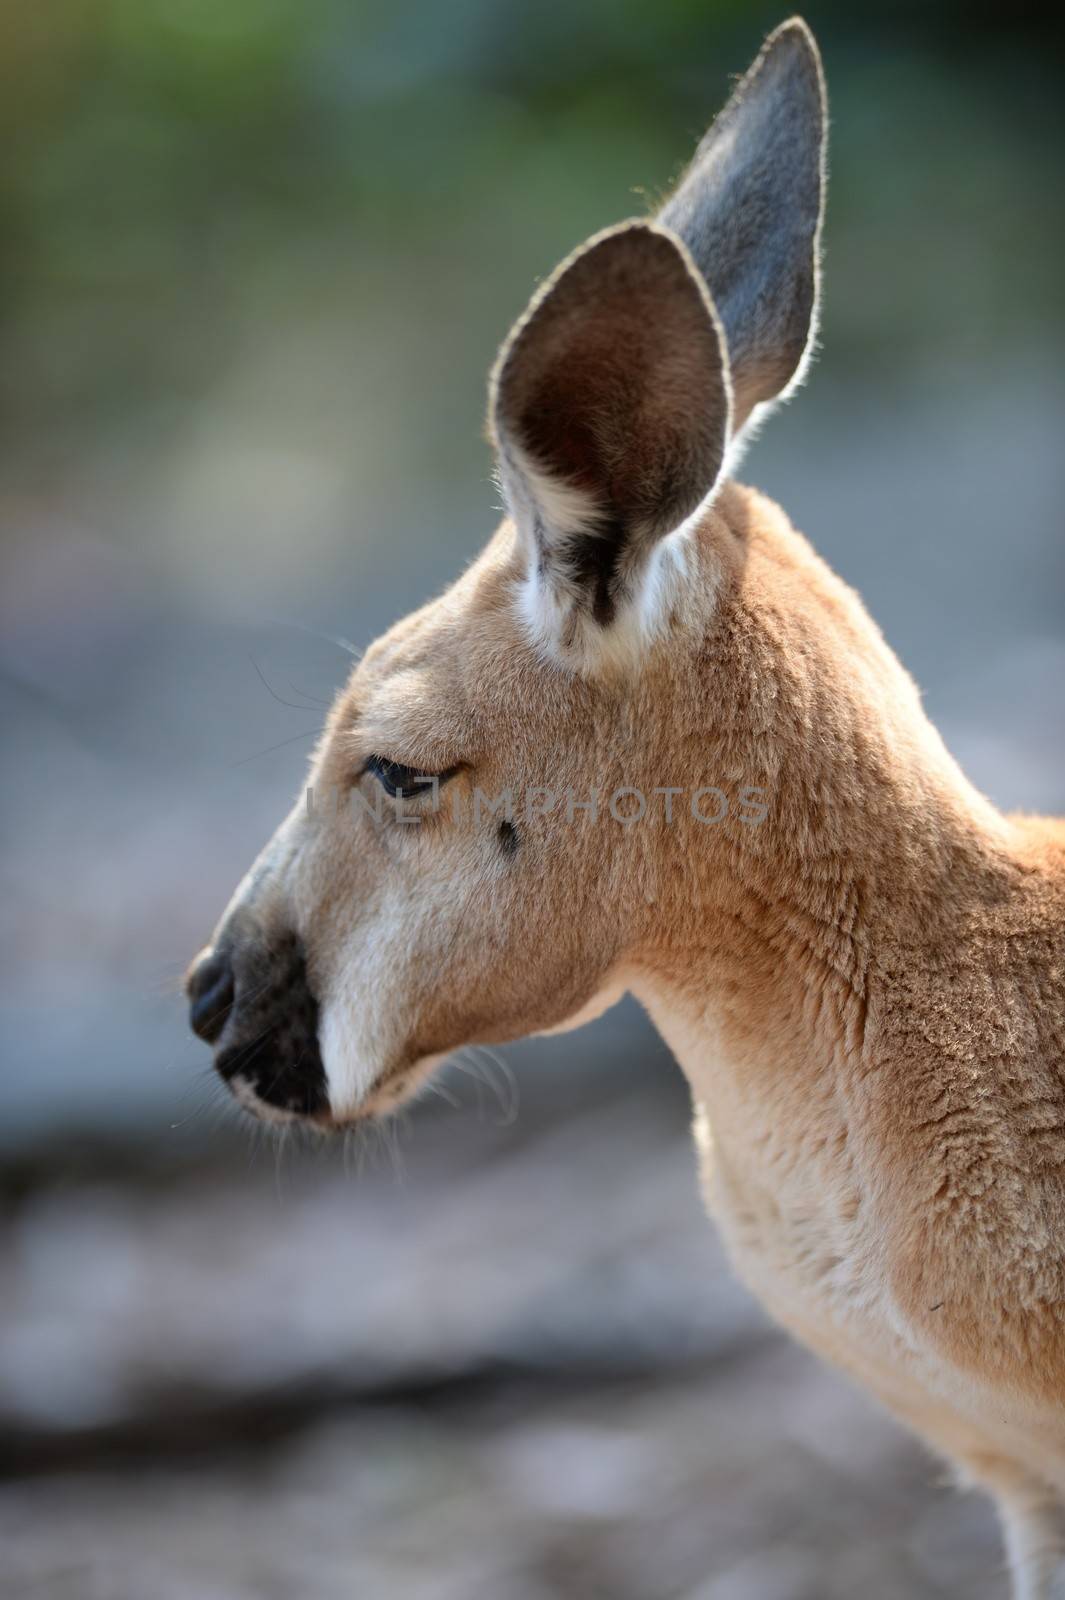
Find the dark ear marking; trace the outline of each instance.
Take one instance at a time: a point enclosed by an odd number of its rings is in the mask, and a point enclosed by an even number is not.
[[[515,855],[519,847],[519,836],[516,828],[512,821],[506,819],[501,822],[498,829],[498,838],[503,854],[509,858]]]
[[[624,546],[625,529],[620,525],[601,524],[596,534],[575,534],[566,539],[556,555],[556,562],[575,588],[594,621],[604,627],[613,622],[618,602],[624,597],[618,578],[618,566]]]

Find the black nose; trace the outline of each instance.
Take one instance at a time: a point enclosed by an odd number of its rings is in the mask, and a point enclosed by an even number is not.
[[[235,983],[231,960],[224,951],[208,949],[199,956],[190,971],[185,985],[190,1002],[190,1024],[194,1032],[207,1043],[214,1043],[222,1032],[233,1006],[235,994]]]
[[[276,930],[250,938],[239,929],[226,931],[219,945],[205,949],[192,965],[186,980],[192,1030],[208,1043],[217,1046],[215,1068],[240,1103],[260,1116],[319,1118],[329,1110],[328,1087],[317,1038],[318,1006],[309,984],[303,948],[295,934]]]

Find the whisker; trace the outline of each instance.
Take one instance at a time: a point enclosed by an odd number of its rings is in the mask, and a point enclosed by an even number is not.
[[[278,694],[269,681],[253,654],[249,652],[248,657],[256,673],[272,698],[280,705],[303,711],[308,709],[307,705],[295,701],[291,701]]]
[[[507,1093],[507,1103],[503,1111],[504,1120],[503,1125],[510,1126],[516,1121],[520,1108],[520,1091],[518,1079],[513,1069],[501,1054],[490,1046],[481,1044],[470,1047],[477,1053],[486,1057],[499,1073],[506,1087]]]
[[[171,1131],[179,1130],[209,1111],[217,1112],[223,1107],[223,1100],[219,1091],[223,1088],[216,1076],[213,1084],[201,1084],[197,1101],[184,1115],[169,1125]]]
[[[290,1125],[282,1125],[276,1129],[276,1136],[274,1140],[275,1158],[275,1190],[278,1204],[283,1206],[284,1196],[282,1178],[282,1166],[284,1153],[289,1144]]]
[[[273,1020],[261,1033],[238,1049],[235,1060],[227,1063],[227,1080],[243,1073],[277,1025]]]
[[[304,623],[283,618],[272,617],[265,619],[272,625],[302,632],[331,644],[356,660],[360,659],[364,652],[340,636],[331,635],[322,630]]]
[[[459,1098],[439,1082],[429,1079],[420,1086],[420,1093],[432,1093],[444,1099],[446,1103],[456,1110],[462,1110],[462,1103]]]
[[[326,710],[330,709],[331,701],[321,699],[304,690],[291,679],[287,682],[293,692],[303,696],[310,706],[315,706]]]
[[[486,1046],[468,1045],[450,1059],[455,1067],[489,1089],[494,1094],[500,1109],[499,1126],[511,1126],[517,1118],[520,1098],[517,1081],[512,1069],[497,1053],[490,1052]],[[461,1058],[466,1051],[483,1053],[487,1059],[486,1063],[479,1062],[475,1055],[472,1061],[465,1061]],[[502,1085],[489,1069],[494,1068],[502,1080]],[[478,1092],[478,1114],[482,1112],[482,1102]]]
[[[284,747],[301,739],[317,735],[320,730],[316,725],[313,729],[305,730],[266,748],[239,759],[232,763],[234,767],[246,764]]]
[[[463,1061],[463,1052],[468,1046],[452,1054],[447,1065],[468,1077],[472,1078],[476,1086],[477,1102],[477,1114],[479,1119],[483,1121],[484,1109],[483,1091],[487,1082],[483,1070],[476,1061]]]
[[[409,1126],[405,1112],[399,1110],[389,1119],[388,1126],[395,1179],[400,1185],[405,1184],[407,1175],[402,1146],[401,1136]]]

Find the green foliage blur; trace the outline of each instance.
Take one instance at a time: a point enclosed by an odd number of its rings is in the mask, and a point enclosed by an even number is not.
[[[538,4],[464,0],[51,0],[6,8],[0,26],[0,282],[2,289],[0,393],[7,444],[44,471],[108,430],[167,428],[205,391],[258,327],[319,306],[323,320],[385,321],[398,345],[406,338],[405,304],[434,315],[451,331],[433,350],[435,393],[452,372],[476,408],[481,373],[528,283],[594,228],[645,208],[680,166],[722,97],[728,75],[742,70],[782,8],[730,0],[539,0]],[[878,1],[872,4],[815,3],[807,12],[825,51],[834,113],[826,336],[839,359],[896,361],[920,350],[924,359],[1012,331],[1028,339],[1061,316],[1057,265],[1063,240],[1061,26],[1039,10]]]

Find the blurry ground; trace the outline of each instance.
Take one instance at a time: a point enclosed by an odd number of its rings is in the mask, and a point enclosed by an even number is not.
[[[547,1069],[515,1121],[485,1089],[452,1070],[446,1086],[469,1105],[415,1116],[401,1149],[366,1152],[361,1175],[327,1154],[239,1153],[161,1174],[144,1190],[86,1175],[11,1198],[0,1256],[5,1321],[0,1346],[2,1596],[81,1600],[386,1600],[548,1600],[557,1596],[633,1600],[914,1600],[1002,1595],[998,1542],[988,1506],[944,1487],[944,1474],[861,1396],[775,1333],[728,1273],[699,1207],[683,1089],[660,1059],[650,1082],[624,1070],[592,1088]]]
[[[493,527],[494,497],[480,431],[487,365],[538,278],[592,230],[639,210],[665,188],[781,6],[716,0],[432,4],[430,0],[53,0],[4,10],[0,29],[0,1584],[2,1600],[510,1600],[599,1596],[606,1600],[989,1600],[1006,1592],[990,1510],[943,1488],[939,1471],[861,1396],[771,1331],[724,1267],[697,1198],[683,1083],[643,1021],[622,1010],[579,1035],[508,1051],[522,1088],[515,1119],[459,1068],[411,1119],[397,1179],[391,1152],[274,1152],[219,1104],[178,999],[179,975],[302,783],[307,750],[356,647],[460,571]],[[818,0],[808,13],[824,45],[833,112],[823,351],[803,392],[768,427],[743,465],[863,594],[973,779],[1005,807],[1065,811],[1065,360],[1060,265],[1065,237],[1060,21],[1033,8]]]

